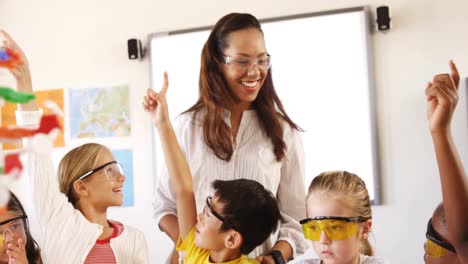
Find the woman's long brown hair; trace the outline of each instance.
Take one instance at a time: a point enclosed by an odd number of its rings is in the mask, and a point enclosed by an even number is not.
[[[229,127],[224,121],[223,117],[225,109],[230,109],[237,104],[237,100],[235,96],[229,88],[220,69],[223,63],[223,52],[229,46],[228,39],[229,34],[235,31],[253,28],[257,29],[263,34],[259,21],[253,16],[249,14],[232,13],[225,16],[218,21],[212,30],[203,48],[201,56],[201,65],[199,83],[199,97],[197,101],[194,105],[183,113],[194,112],[194,116],[198,114],[202,114],[203,137],[205,143],[214,153],[219,158],[226,161],[231,159],[233,152],[233,143],[231,137],[231,131]],[[283,120],[294,129],[301,130],[289,117],[286,113],[282,104],[274,88],[270,68],[268,71],[265,81],[252,105],[252,107],[256,110],[262,130],[271,140],[274,147],[274,151],[277,161],[282,160],[285,155],[286,149],[286,145],[283,136]]]

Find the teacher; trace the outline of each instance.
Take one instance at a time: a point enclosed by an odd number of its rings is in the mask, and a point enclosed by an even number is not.
[[[278,263],[278,257],[288,260],[298,254],[302,254],[307,246],[298,221],[305,217],[304,156],[303,146],[298,127],[286,113],[273,85],[271,69],[271,58],[267,50],[261,25],[255,17],[249,14],[232,13],[221,18],[213,28],[202,50],[199,84],[199,97],[196,103],[177,118],[175,128],[179,142],[188,162],[193,176],[196,201],[198,210],[202,209],[205,203],[204,198],[212,193],[210,184],[214,179],[229,180],[242,178],[254,180],[260,183],[275,195],[283,217],[279,230],[251,253],[249,257],[255,257],[262,263]],[[175,197],[171,191],[167,169],[164,167],[156,189],[154,207],[154,218],[159,227],[163,231],[176,243],[179,235]],[[172,264],[177,259],[174,251]]]

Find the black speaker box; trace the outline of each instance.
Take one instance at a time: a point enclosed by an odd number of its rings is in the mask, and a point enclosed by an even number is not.
[[[138,39],[129,39],[127,43],[128,45],[128,55],[129,59],[134,60],[132,59],[137,59],[142,57],[142,45],[140,40]]]
[[[389,7],[387,6],[381,6],[377,8],[377,18],[378,30],[383,31],[389,30],[390,28],[390,24]]]

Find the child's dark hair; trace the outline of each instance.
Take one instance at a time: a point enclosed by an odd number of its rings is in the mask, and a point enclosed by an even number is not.
[[[25,233],[26,235],[25,247],[27,258],[29,263],[42,263],[40,253],[40,249],[37,243],[33,238],[30,232],[29,227],[28,218],[22,219]],[[17,197],[14,193],[10,191],[10,199],[7,206],[7,210],[10,211],[15,212],[21,215],[27,216],[27,215],[21,203]]]
[[[215,180],[212,185],[216,195],[223,208],[222,214],[225,220],[219,229],[224,231],[232,228],[240,233],[243,238],[243,243],[241,247],[241,254],[249,254],[253,249],[264,242],[268,237],[272,233],[277,229],[279,220],[282,220],[276,199],[271,192],[267,190],[259,183],[253,180],[243,179],[236,179],[227,181]]]

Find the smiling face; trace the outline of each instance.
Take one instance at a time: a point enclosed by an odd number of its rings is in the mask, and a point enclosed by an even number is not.
[[[228,47],[223,51],[224,55],[232,58],[231,62],[222,65],[222,72],[229,88],[235,96],[241,109],[248,109],[256,98],[268,74],[268,67],[265,71],[259,64],[265,63],[268,54],[267,53],[263,33],[257,29],[253,28],[249,28],[231,32],[228,36]]]
[[[367,230],[369,230],[371,225],[371,220],[367,220],[366,222],[360,223],[358,232],[350,238],[342,240],[332,240],[328,238],[324,231],[322,231],[319,241],[312,241],[312,244],[315,251],[325,264],[353,264],[359,262],[359,254],[360,242],[363,237],[367,237]],[[343,202],[332,197],[326,194],[312,193],[307,200],[307,216],[310,218],[324,216],[349,217],[354,217],[352,210],[345,206]]]
[[[9,263],[9,258],[6,253],[7,243],[11,243],[14,246],[18,246],[18,239],[22,239],[24,245],[27,241],[23,219],[17,219],[4,224],[0,226],[0,235],[2,235],[3,241],[0,247],[0,263]],[[0,222],[8,221],[9,220],[22,215],[17,212],[8,211],[0,215]]]
[[[111,152],[107,149],[103,149],[100,154],[99,154],[95,163],[97,168],[107,163],[111,164],[105,166],[91,175],[83,179],[87,189],[88,190],[86,200],[95,206],[101,208],[106,208],[110,206],[122,206],[124,199],[122,190],[124,185],[125,177],[122,172],[120,165],[118,163],[110,163],[115,160],[115,159]]]

